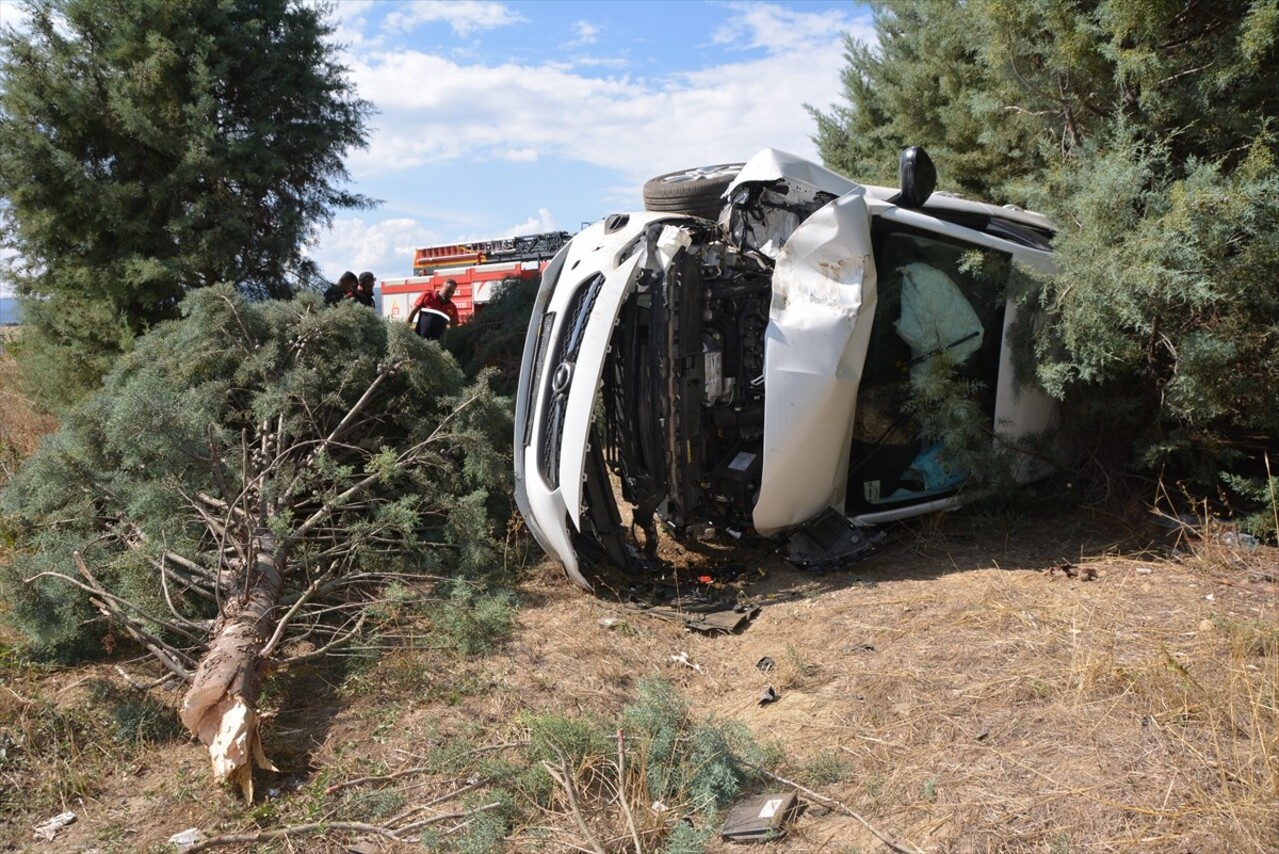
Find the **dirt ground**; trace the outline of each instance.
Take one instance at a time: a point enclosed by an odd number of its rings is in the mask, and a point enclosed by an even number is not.
[[[697,554],[668,544],[666,556],[688,567],[738,567],[742,596],[763,606],[751,625],[736,634],[706,636],[571,587],[554,564],[542,563],[521,589],[515,633],[493,653],[477,660],[389,655],[364,675],[285,674],[274,680],[268,698],[281,708],[266,739],[280,772],[258,774],[259,800],[248,807],[209,781],[202,751],[178,738],[116,758],[107,745],[84,744],[60,769],[92,768],[92,778],[54,800],[15,797],[13,789],[40,783],[1,764],[0,851],[172,851],[168,837],[192,826],[210,835],[331,819],[332,785],[370,774],[409,768],[433,746],[456,740],[498,750],[518,736],[518,716],[532,709],[614,720],[646,676],[674,684],[698,716],[741,723],[782,758],[778,775],[801,787],[802,811],[770,852],[867,852],[892,850],[875,832],[901,849],[934,852],[1279,852],[1279,566],[1274,549],[1181,543],[1151,527],[1079,515],[1026,519],[956,514],[897,527],[880,553],[851,569],[819,576],[794,571],[769,550],[710,543]],[[17,732],[39,694],[68,709],[86,703],[85,681],[115,678],[110,664],[68,672],[29,674],[0,689],[0,729]],[[332,832],[222,850],[371,851],[424,850],[356,831]],[[573,821],[564,813],[544,817],[557,835],[508,837],[508,850],[572,850]],[[65,808],[79,819],[50,842],[34,841],[31,826]],[[398,785],[397,808],[430,802],[432,788]],[[602,842],[609,852],[635,850],[624,828],[612,828]],[[706,850],[725,853],[740,847],[716,840]],[[754,791],[794,790],[766,779]],[[759,704],[768,687],[778,699]]]

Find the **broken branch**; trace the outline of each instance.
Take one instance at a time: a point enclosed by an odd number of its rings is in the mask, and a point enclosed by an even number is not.
[[[591,831],[578,805],[578,800],[567,765],[567,761],[561,751],[557,747],[556,752],[559,759],[558,767],[544,759],[542,763],[545,769],[554,781],[565,790],[571,813],[580,830],[596,854],[607,854]]]

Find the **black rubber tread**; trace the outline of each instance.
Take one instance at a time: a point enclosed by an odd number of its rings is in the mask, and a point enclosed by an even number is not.
[[[733,180],[743,164],[734,163],[688,169],[657,176],[646,182],[643,188],[644,209],[651,211],[681,213],[712,219],[717,216],[722,203],[720,197]]]

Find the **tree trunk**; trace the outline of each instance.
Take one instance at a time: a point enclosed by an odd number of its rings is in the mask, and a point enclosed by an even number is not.
[[[271,617],[279,601],[283,583],[284,555],[277,553],[274,538],[263,531],[257,535],[256,561],[247,569],[243,587],[222,606],[207,653],[202,657],[182,705],[181,720],[208,747],[216,779],[237,782],[248,801],[252,801],[252,764],[276,771],[261,749],[257,703],[261,690],[264,665],[259,656],[272,630]]]

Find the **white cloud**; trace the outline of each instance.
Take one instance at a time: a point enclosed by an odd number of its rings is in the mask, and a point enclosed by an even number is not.
[[[381,49],[385,42],[384,38],[377,34],[369,24],[368,15],[377,9],[374,0],[345,0],[332,5],[327,21],[335,28],[330,40],[334,43],[344,47],[343,63],[351,62],[350,54],[359,51],[368,51]]]
[[[428,228],[414,218],[397,218],[371,224],[358,217],[335,220],[331,229],[316,235],[310,246],[311,255],[326,278],[334,282],[346,269],[357,273],[369,269],[380,279],[402,276],[411,269],[415,248],[449,242],[460,242],[526,235],[561,230],[549,208],[543,207],[523,221],[495,232],[461,232],[445,235]]]
[[[538,159],[538,153],[536,149],[530,148],[520,148],[516,149],[509,149],[499,156],[503,159],[514,162],[536,162]]]
[[[501,236],[508,237],[527,235],[560,230],[550,210],[544,207],[539,209],[536,216],[530,217],[522,223],[518,224],[507,229]]]
[[[384,24],[385,30],[408,31],[422,24],[442,22],[447,23],[457,35],[465,37],[477,31],[510,25],[524,21],[523,17],[503,4],[486,0],[435,0],[424,2],[420,1],[404,5],[403,10],[387,14]]]
[[[728,5],[736,14],[718,28],[712,36],[712,43],[749,49],[763,49],[772,54],[785,52],[811,50],[815,46],[825,44],[845,29],[859,39],[874,38],[873,28],[868,17],[853,25],[843,12],[836,10],[812,12],[765,3],[736,2]]]
[[[0,0],[0,26],[12,27],[19,32],[28,30],[30,17],[26,9],[15,0]]]
[[[335,219],[332,228],[319,234],[312,243],[312,255],[326,279],[335,280],[346,270],[357,272],[370,269],[378,278],[401,275],[412,268],[414,250],[420,246],[441,242],[441,236],[411,218],[390,219],[371,224],[357,218]]]
[[[577,160],[624,173],[633,182],[632,191],[648,176],[698,163],[743,159],[767,144],[803,155],[815,154],[813,121],[803,106],[807,102],[823,110],[842,99],[843,31],[873,38],[869,17],[764,4],[733,4],[732,17],[715,36],[765,48],[765,55],[689,72],[640,77],[630,75],[586,76],[563,64],[466,64],[416,51],[403,51],[352,68],[358,90],[379,105],[381,131],[373,136],[369,150],[354,155],[349,163],[354,175],[383,173],[454,160],[518,159],[533,151],[539,159]]]
[[[608,68],[623,69],[630,66],[631,60],[624,56],[609,56],[605,57],[589,56],[574,56],[572,60],[559,66],[566,70],[573,68]]]
[[[579,20],[573,24],[572,28],[573,32],[573,38],[562,46],[565,48],[575,48],[595,44],[600,31],[598,27],[585,20]]]

